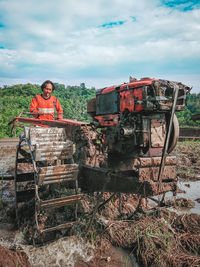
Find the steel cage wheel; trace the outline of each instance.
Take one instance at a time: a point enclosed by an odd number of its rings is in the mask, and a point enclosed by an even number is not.
[[[167,152],[170,153],[173,151],[177,143],[179,136],[179,123],[176,115],[174,114],[173,122],[172,124],[172,128],[170,136],[168,148]],[[168,127],[169,125],[168,124],[169,120],[169,116],[166,116],[167,126]]]

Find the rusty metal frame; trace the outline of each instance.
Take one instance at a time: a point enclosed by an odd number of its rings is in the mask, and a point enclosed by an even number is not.
[[[78,223],[77,218],[77,213],[78,203],[82,198],[84,194],[78,194],[78,186],[77,179],[69,179],[75,181],[75,195],[68,196],[66,197],[47,200],[41,200],[39,195],[40,179],[40,173],[37,167],[34,150],[32,149],[32,145],[29,140],[25,134],[20,140],[17,148],[16,157],[15,175],[14,179],[15,189],[15,197],[16,217],[18,226],[19,226],[18,203],[23,202],[31,198],[35,200],[35,211],[34,213],[36,228],[39,233],[48,232],[70,227],[74,224]],[[44,229],[40,229],[39,224],[38,217],[41,210],[53,208],[53,209],[72,204],[76,204],[75,211],[75,222],[69,222],[49,228]],[[34,183],[34,190],[28,192],[28,190],[24,191],[18,191],[18,182],[31,181],[29,176],[27,180],[23,175],[18,174],[18,163],[20,162],[19,155],[20,151],[23,146],[28,146],[29,150],[30,159],[30,163],[32,164],[34,170],[34,174],[31,173]],[[53,181],[55,183],[60,181],[60,179]],[[60,166],[66,166],[65,164]],[[70,165],[76,165],[72,164]]]

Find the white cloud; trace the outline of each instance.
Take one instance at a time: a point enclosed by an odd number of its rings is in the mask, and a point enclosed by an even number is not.
[[[161,5],[161,1],[145,0],[136,1],[130,0],[125,1],[119,0],[99,0],[95,1],[87,0],[60,0],[56,1],[24,0],[8,0],[0,2],[0,10],[2,10],[2,23],[5,27],[0,28],[0,36],[4,49],[0,49],[0,65],[2,70],[0,76],[9,77],[16,77],[35,80],[41,79],[47,75],[60,79],[76,77],[77,81],[82,79],[85,75],[86,80],[92,79],[97,82],[109,75],[115,81],[131,74],[133,70],[141,73],[141,76],[149,76],[148,73],[156,77],[162,73],[171,74],[172,72],[179,75],[183,72],[189,75],[194,74],[199,74],[200,68],[200,30],[200,10],[192,10],[184,12]],[[123,24],[108,28],[100,26],[106,23],[124,21]]]

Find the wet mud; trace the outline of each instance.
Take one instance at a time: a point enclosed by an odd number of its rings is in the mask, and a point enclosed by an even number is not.
[[[24,251],[22,248],[22,250],[18,249],[17,251],[15,250],[10,249],[0,246],[0,266],[3,267],[9,266],[10,267],[17,267],[15,266],[22,267],[27,266],[27,267],[31,266],[29,262],[28,257]]]
[[[193,180],[195,181],[200,180],[200,143],[199,141],[197,142],[179,142],[174,151],[173,152],[177,157],[177,171],[178,179],[187,181],[187,180],[191,181]]]
[[[0,266],[89,266],[93,267],[98,266],[127,266],[200,266],[200,215],[196,213],[200,210],[199,196],[200,170],[200,142],[179,143],[173,153],[177,155],[178,161],[177,167],[179,182],[179,188],[187,193],[178,193],[176,197],[166,201],[166,206],[162,207],[158,207],[157,203],[152,204],[150,200],[142,202],[141,209],[137,209],[139,201],[138,196],[131,194],[121,194],[121,202],[118,193],[104,206],[97,210],[97,214],[91,214],[99,197],[99,204],[109,198],[111,194],[105,193],[100,196],[94,194],[86,195],[81,202],[78,212],[80,220],[80,224],[67,231],[59,231],[45,238],[38,239],[38,243],[34,247],[32,243],[34,234],[33,217],[30,216],[31,212],[31,203],[27,204],[26,212],[22,214],[24,222],[19,230],[15,223],[15,217],[13,181],[1,181],[0,194]],[[89,231],[88,226],[92,217],[93,218]]]

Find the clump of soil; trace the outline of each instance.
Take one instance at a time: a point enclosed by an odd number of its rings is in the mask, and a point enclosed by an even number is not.
[[[100,203],[102,203],[110,198],[112,199],[106,204],[106,209],[104,206],[99,208],[98,211],[102,213],[100,214],[106,217],[110,219],[108,220],[119,219],[126,219],[128,218],[130,214],[134,213],[138,205],[140,200],[136,194],[123,194],[121,193],[119,198],[119,194],[103,193],[100,197]],[[96,194],[92,194],[85,197],[81,201],[81,203],[84,209],[84,212],[89,213],[91,213],[93,208],[94,208],[96,202],[97,196]],[[143,205],[140,207],[145,210],[147,208],[146,203],[143,198]],[[121,213],[120,211],[121,208]]]
[[[182,233],[183,234],[186,232],[192,234],[200,234],[200,216],[196,214],[183,214],[185,215],[174,216],[175,219],[172,220],[172,227],[175,228],[178,233]]]
[[[131,261],[131,259],[128,252],[119,248],[120,247],[117,248],[111,244],[111,243],[107,238],[103,237],[97,237],[95,241],[94,242],[94,252],[93,250],[94,255],[90,261],[88,262],[83,261],[85,260],[80,260],[76,262],[75,267],[103,267],[107,266],[112,267],[132,267],[134,266]]]
[[[28,258],[25,252],[19,249],[20,250],[14,250],[16,251],[0,246],[0,267],[6,267],[4,266],[14,267],[19,266],[17,267],[22,267],[26,266],[27,267],[31,266],[29,262]]]
[[[200,203],[200,198],[198,198],[194,201],[198,201],[196,202]]]
[[[187,180],[198,180],[200,179],[199,174],[200,176],[200,142],[178,142],[177,146],[173,152],[177,157],[177,170],[178,178],[184,179]]]
[[[132,214],[137,205],[137,201],[134,202],[134,196],[122,195],[122,209],[124,213],[123,216],[120,216],[119,209],[119,198],[116,196],[100,210],[96,215],[93,223],[87,236],[88,239],[93,241],[95,245],[95,257],[86,265],[82,262],[80,266],[101,266],[108,264],[110,266],[123,266],[123,262],[121,265],[115,265],[115,258],[110,251],[112,251],[111,245],[124,249],[135,255],[138,263],[145,267],[150,266],[199,266],[200,262],[200,216],[196,214],[192,214],[178,215],[174,212],[170,212],[165,208],[158,208],[153,212],[148,215],[140,213]],[[191,203],[186,199],[178,199],[175,204],[180,207],[190,207]],[[124,202],[128,202],[132,199],[133,208],[131,212],[131,219],[129,219],[130,211],[126,210]],[[91,207],[88,199],[87,207]],[[102,196],[108,198],[108,194]],[[110,264],[107,260],[111,260]]]
[[[166,204],[170,206],[172,206],[177,209],[187,208],[189,209],[194,207],[195,205],[195,203],[189,199],[187,198],[179,198],[175,200],[170,200],[166,201]]]
[[[200,252],[199,248],[200,242],[200,238],[199,234],[200,228],[200,216],[194,214],[179,216],[175,213],[158,211],[159,212],[150,216],[146,216],[138,221],[110,221],[107,225],[105,235],[113,244],[123,248],[130,249],[136,256],[138,262],[143,266],[199,266],[200,262]]]
[[[200,216],[195,214],[187,214],[179,216],[175,213],[167,211],[166,208],[158,209],[149,215],[140,212],[133,216],[139,201],[138,196],[131,194],[121,194],[121,204],[120,206],[119,196],[115,195],[112,200],[103,207],[98,209],[90,229],[85,237],[94,247],[94,256],[87,264],[82,258],[77,261],[76,266],[88,266],[92,267],[97,266],[131,266],[126,253],[121,259],[122,254],[118,253],[116,247],[128,250],[130,254],[134,254],[141,266],[200,266]],[[191,179],[197,179],[200,172],[200,143],[179,143],[175,150],[178,160],[177,166],[179,178]],[[92,194],[85,197],[82,201],[82,210],[78,210],[81,215],[81,225],[72,229],[73,234],[85,236],[90,219],[92,216],[91,211],[95,206],[98,195]],[[0,246],[0,266],[29,266],[28,260],[25,254],[20,250],[10,250]],[[29,215],[34,213],[33,209],[34,205],[27,203],[27,208],[23,210],[22,218],[23,218],[21,229],[30,244],[35,236],[34,223],[34,218]],[[177,207],[191,207],[192,203],[186,199],[182,199],[173,204]],[[106,193],[101,196],[101,202],[109,198],[111,194]],[[2,216],[7,204],[2,201]],[[59,237],[54,235],[48,237],[50,239]],[[70,217],[71,211],[67,216],[67,211],[64,211],[67,217]],[[59,219],[62,224],[62,216],[54,221]],[[38,242],[42,242],[42,238],[38,238]],[[70,235],[70,231],[63,234]],[[121,206],[121,212],[118,210]],[[15,265],[12,265],[14,261]]]

